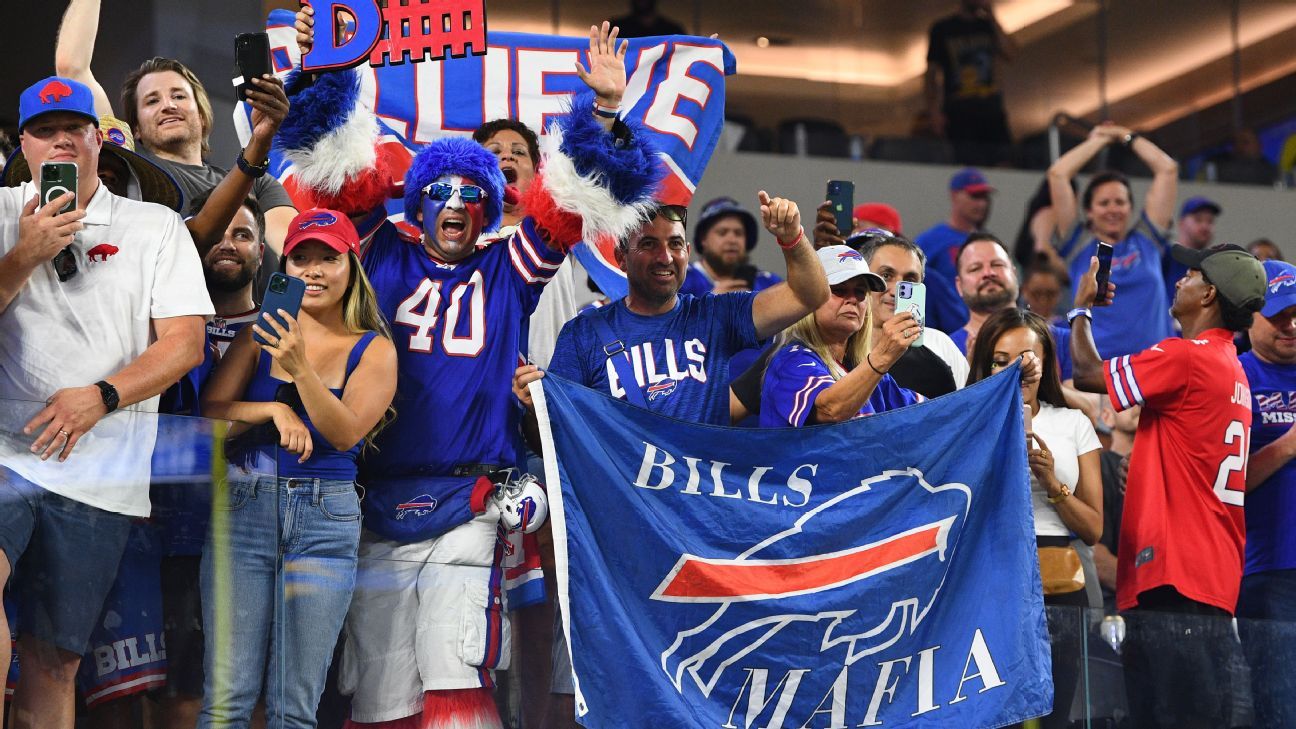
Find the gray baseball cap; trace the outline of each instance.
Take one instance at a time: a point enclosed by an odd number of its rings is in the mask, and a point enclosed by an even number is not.
[[[1202,271],[1223,297],[1236,306],[1251,311],[1259,311],[1264,305],[1267,279],[1263,265],[1253,256],[1240,246],[1229,244],[1219,244],[1199,251],[1176,244],[1171,248],[1171,255],[1174,260],[1190,268]]]

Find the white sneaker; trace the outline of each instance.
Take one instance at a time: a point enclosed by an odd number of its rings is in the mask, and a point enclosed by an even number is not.
[[[500,513],[500,522],[510,531],[522,531],[526,533],[532,533],[538,530],[548,517],[548,503],[544,487],[534,475],[528,473],[500,484],[492,498]]]

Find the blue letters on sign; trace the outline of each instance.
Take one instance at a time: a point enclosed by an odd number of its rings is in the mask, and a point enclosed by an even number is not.
[[[347,0],[343,2],[326,0],[316,6],[314,44],[311,50],[302,57],[303,71],[313,72],[354,67],[365,61],[379,41],[383,26],[383,17],[376,0]],[[354,19],[354,29],[350,37],[343,40],[344,33],[339,31],[339,11],[350,13]],[[350,22],[345,30],[351,31]]]

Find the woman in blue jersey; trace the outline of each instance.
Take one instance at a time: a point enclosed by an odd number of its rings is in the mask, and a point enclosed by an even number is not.
[[[205,694],[199,726],[246,726],[255,705],[264,692],[268,726],[312,727],[333,650],[351,599],[360,533],[360,505],[355,483],[357,455],[388,420],[397,377],[396,354],[373,291],[361,267],[357,232],[345,214],[316,208],[294,218],[284,244],[283,272],[306,281],[306,293],[296,319],[279,310],[280,322],[268,316],[239,333],[212,376],[202,400],[205,415],[257,425],[277,435],[250,446],[234,458],[228,503],[215,505],[212,536],[203,557],[201,580],[205,633]],[[253,331],[268,343],[261,346],[252,337]],[[215,527],[227,520],[228,530]]]
[[[1072,282],[1084,277],[1099,240],[1114,246],[1110,282],[1117,285],[1120,295],[1113,305],[1095,311],[1092,327],[1097,348],[1105,359],[1140,351],[1173,334],[1163,267],[1172,241],[1169,237],[1177,191],[1178,163],[1150,141],[1127,128],[1106,122],[1095,127],[1084,142],[1062,155],[1049,169],[1048,178],[1059,253],[1068,264]],[[1120,172],[1106,171],[1094,175],[1083,191],[1080,208],[1070,181],[1099,151],[1110,145],[1123,145],[1135,153],[1155,174],[1143,200],[1143,210],[1134,218],[1132,190],[1128,181]]]
[[[921,328],[910,311],[894,315],[882,328],[883,340],[875,344],[871,342],[872,325],[869,295],[887,290],[883,278],[870,272],[861,254],[846,246],[828,246],[816,251],[826,273],[831,293],[828,301],[780,334],[780,348],[769,361],[762,384],[760,427],[800,427],[811,424],[838,422],[911,404],[921,399],[916,393],[900,387],[886,372],[921,334]]]
[[[1086,414],[1066,406],[1057,364],[1056,347],[1048,321],[1036,313],[1012,307],[993,314],[980,328],[972,352],[969,385],[997,372],[1023,357],[1035,356],[1042,364],[1042,375],[1037,381],[1023,383],[1023,401],[1031,410],[1027,439],[1034,530],[1041,557],[1041,575],[1044,581],[1045,605],[1055,607],[1048,615],[1052,652],[1052,673],[1055,687],[1054,712],[1040,720],[1044,728],[1069,727],[1071,702],[1080,668],[1080,609],[1088,606],[1083,578],[1076,575],[1081,566],[1079,553],[1070,544],[1073,534],[1091,546],[1099,540],[1103,528],[1100,443]]]

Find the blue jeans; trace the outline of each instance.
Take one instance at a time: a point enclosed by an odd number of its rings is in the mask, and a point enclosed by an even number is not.
[[[1236,614],[1240,636],[1250,669],[1255,713],[1255,727],[1296,727],[1296,671],[1292,670],[1296,657],[1296,569],[1259,572],[1243,576]]]
[[[315,727],[316,710],[338,635],[348,609],[355,580],[360,524],[359,500],[353,482],[321,479],[294,479],[250,475],[230,483],[228,500],[213,498],[212,530],[202,561],[200,581],[206,641],[204,702],[199,722],[200,728],[246,727],[264,687],[267,723],[271,729]]]

